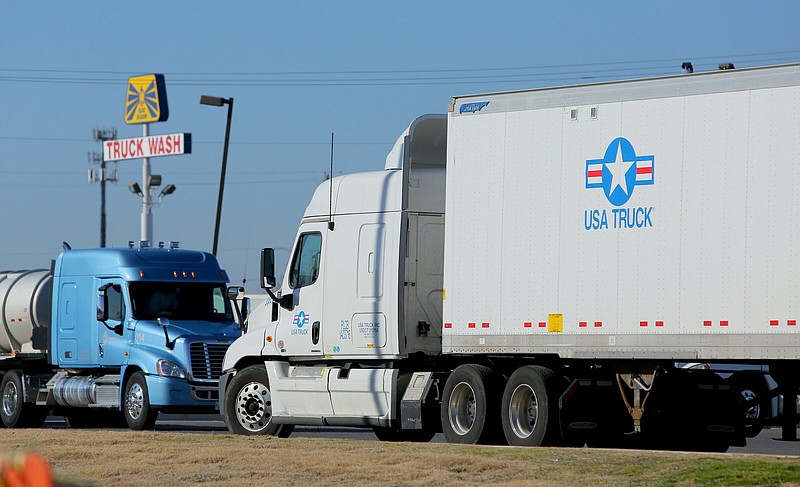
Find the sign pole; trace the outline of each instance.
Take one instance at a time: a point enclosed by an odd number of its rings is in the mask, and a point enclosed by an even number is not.
[[[142,168],[143,191],[142,204],[141,227],[141,235],[140,240],[149,244],[152,238],[153,225],[152,218],[152,199],[150,183],[150,163],[148,157],[144,157]],[[149,137],[149,123],[142,124],[143,130],[143,137]]]

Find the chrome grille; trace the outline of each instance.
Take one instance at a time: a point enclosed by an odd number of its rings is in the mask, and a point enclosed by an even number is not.
[[[191,374],[192,378],[199,380],[218,380],[222,373],[222,367],[224,356],[230,344],[211,344],[199,342],[190,344],[190,352]]]

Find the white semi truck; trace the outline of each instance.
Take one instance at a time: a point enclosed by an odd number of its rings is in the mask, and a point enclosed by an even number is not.
[[[744,443],[759,427],[747,422],[752,396],[742,396],[743,382],[701,369],[680,368],[685,362],[765,364],[793,407],[800,375],[800,205],[796,196],[800,176],[800,64],[452,98],[447,116],[431,115],[415,119],[388,154],[384,171],[345,175],[320,184],[304,214],[281,286],[276,289],[273,250],[263,250],[261,279],[273,302],[250,315],[248,331],[226,352],[220,384],[220,407],[231,432],[287,436],[295,425],[371,426],[380,439],[425,441],[441,430],[449,442],[524,445],[628,445],[717,450]],[[783,438],[796,439],[796,409],[785,408]]]

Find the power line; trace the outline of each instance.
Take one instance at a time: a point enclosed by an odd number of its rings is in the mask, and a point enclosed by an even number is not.
[[[617,78],[624,72],[629,76],[663,75],[676,72],[677,64],[688,59],[700,66],[704,60],[750,62],[780,61],[785,62],[796,61],[800,55],[800,50],[789,50],[722,56],[688,56],[681,58],[544,65],[534,66],[442,69],[294,71],[225,73],[221,72],[183,72],[169,73],[171,85],[198,86],[228,86],[251,87],[281,86],[292,87],[327,86],[392,86],[506,83],[525,83],[558,82],[581,80],[605,80]],[[0,81],[13,82],[66,84],[117,84],[125,82],[125,78],[98,78],[85,76],[92,75],[128,76],[125,72],[110,71],[33,69],[8,68],[0,69],[0,73],[40,73],[48,76],[0,76]],[[214,76],[219,78],[202,78],[207,76]],[[291,79],[285,76],[298,76]],[[69,77],[62,75],[81,75]]]
[[[541,65],[508,67],[462,68],[439,69],[343,70],[307,71],[272,71],[250,72],[180,72],[168,73],[172,76],[202,76],[217,75],[240,76],[274,76],[297,75],[338,75],[369,74],[398,74],[480,72],[549,69],[578,68],[621,65],[667,63],[672,64],[688,60],[697,61],[711,60],[716,61],[725,59],[762,58],[766,56],[787,55],[800,56],[800,50],[785,50],[768,52],[741,54],[731,54],[708,56],[686,56],[679,58],[647,59],[637,60]],[[0,70],[0,72],[27,72],[73,74],[85,74],[130,75],[128,71],[84,70],[41,69],[6,68]]]

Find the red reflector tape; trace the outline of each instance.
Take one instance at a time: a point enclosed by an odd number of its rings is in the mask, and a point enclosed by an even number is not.
[[[648,322],[646,321],[640,321],[640,327],[646,327],[648,326]]]
[[[727,327],[729,322],[727,321],[720,321],[720,326],[723,327]]]
[[[525,322],[524,325],[525,328],[529,328],[532,327],[532,322]]]
[[[486,322],[485,322],[483,323],[482,324],[482,328],[489,328],[490,326],[490,324]]]
[[[770,320],[770,326],[779,326],[779,320]]]
[[[444,327],[447,329],[452,328],[452,323],[446,323],[445,322]]]
[[[602,323],[603,322],[598,321],[594,322],[594,327],[602,327]]]
[[[703,324],[703,326],[708,327],[712,326],[712,322],[710,321],[704,321]]]
[[[656,321],[655,324],[656,327],[662,327],[664,326],[664,322],[662,321]]]
[[[476,326],[476,324],[474,323],[468,323],[468,327],[471,328],[475,328]]]
[[[541,328],[545,328],[547,325],[547,323],[545,322],[539,322],[539,327]]]
[[[579,322],[579,327],[583,328],[587,327],[587,322]]]
[[[796,320],[788,320],[787,325],[790,326],[796,326],[797,323]]]

